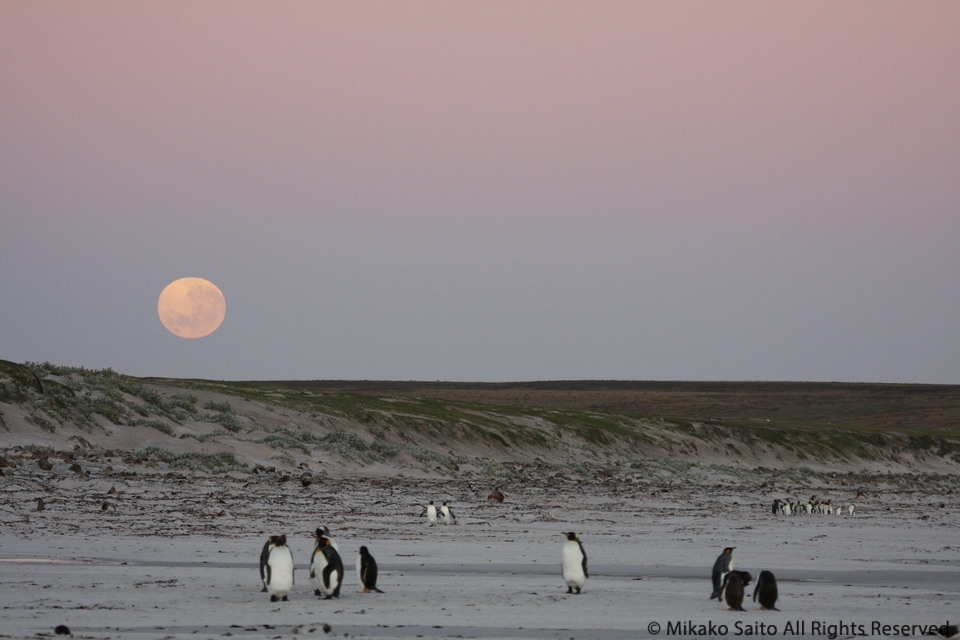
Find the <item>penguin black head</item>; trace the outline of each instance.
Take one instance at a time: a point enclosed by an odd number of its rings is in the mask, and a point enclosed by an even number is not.
[[[736,574],[740,579],[743,587],[748,586],[753,580],[753,575],[746,571],[731,571],[730,574]]]
[[[271,545],[278,546],[286,546],[286,535],[275,535],[270,537],[269,541]]]
[[[369,553],[368,548],[365,546],[361,546],[359,549],[359,554],[361,555],[365,555]]]
[[[732,554],[732,551],[737,547],[728,547],[724,549],[723,553],[728,554]]]
[[[572,532],[564,532],[564,534],[570,542],[571,541],[576,541],[580,538],[579,537],[577,533],[570,531]]]

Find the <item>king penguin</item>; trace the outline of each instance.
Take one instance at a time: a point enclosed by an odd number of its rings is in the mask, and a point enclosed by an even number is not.
[[[311,557],[310,568],[310,579],[316,596],[324,595],[326,600],[339,596],[344,571],[341,557],[329,538],[324,535],[319,527],[315,535],[316,545]]]
[[[754,603],[759,601],[762,609],[778,611],[775,605],[778,598],[778,589],[776,579],[773,573],[767,570],[762,570],[759,575],[757,581],[753,594]]]
[[[437,517],[437,509],[432,500],[431,500],[421,513],[420,517],[426,515],[428,524],[428,526],[432,526],[436,523]]]
[[[261,557],[261,571],[264,578],[264,584],[272,602],[280,600],[287,601],[290,592],[294,584],[294,564],[292,554],[286,543],[286,535],[274,535],[269,538],[266,547],[266,558],[264,562],[263,551]]]
[[[451,508],[448,506],[447,502],[443,502],[439,514],[442,521],[445,525],[449,525],[453,523],[457,519],[453,512]]]
[[[726,547],[717,559],[713,567],[712,574],[713,591],[710,599],[720,599],[722,590],[723,578],[733,567],[732,556],[732,552],[736,547]]]
[[[574,531],[564,533],[567,539],[562,550],[562,576],[568,588],[567,594],[575,593],[579,594],[588,577],[587,560],[587,555],[578,536]]]
[[[360,546],[356,562],[356,566],[358,581],[362,588],[360,593],[371,593],[369,592],[384,593],[376,586],[378,575],[378,567],[374,558],[366,546]]]

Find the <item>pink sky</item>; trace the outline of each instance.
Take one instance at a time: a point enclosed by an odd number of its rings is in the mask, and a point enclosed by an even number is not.
[[[504,379],[621,378],[869,380],[960,383],[960,258],[960,4],[952,2],[479,2],[191,2],[0,3],[0,300],[0,358],[115,368],[128,373],[219,377]],[[161,288],[183,275],[209,278],[223,290],[229,310],[220,331],[200,341],[176,342],[151,315]]]

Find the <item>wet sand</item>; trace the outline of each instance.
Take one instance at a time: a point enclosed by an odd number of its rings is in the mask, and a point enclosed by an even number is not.
[[[875,637],[916,637],[935,626],[960,620],[960,519],[943,487],[879,487],[860,500],[850,488],[815,487],[839,504],[857,500],[857,515],[772,516],[768,503],[786,493],[728,485],[655,485],[620,479],[528,478],[523,482],[396,477],[363,478],[349,475],[306,486],[270,475],[197,473],[91,467],[82,478],[65,473],[40,478],[24,464],[1,477],[4,502],[0,517],[0,638],[53,637],[56,625],[67,625],[74,637],[155,639],[208,637],[277,638],[303,635],[375,638],[625,638],[753,635],[772,638]],[[742,613],[710,600],[710,567],[724,546],[736,546],[735,566],[757,575],[762,568],[775,572],[780,586],[779,611],[763,611],[747,597]],[[342,552],[347,571],[341,598],[327,601],[314,597],[306,574],[314,528],[328,524]],[[288,602],[272,602],[260,591],[257,561],[265,537],[285,532],[297,562],[296,586]],[[581,595],[568,595],[559,573],[562,530],[578,530],[589,557],[590,577]],[[380,564],[382,594],[359,594],[353,566],[358,546],[367,545]],[[429,499],[452,502],[458,525],[428,527],[418,513]],[[501,482],[508,497],[503,504],[486,500],[486,494]],[[44,497],[44,510],[35,511],[36,498]]]

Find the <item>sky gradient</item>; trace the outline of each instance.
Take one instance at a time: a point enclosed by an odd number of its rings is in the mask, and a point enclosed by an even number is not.
[[[0,359],[113,369],[126,374],[225,379],[363,379],[495,381],[560,379],[767,380],[960,383],[960,2],[356,2],[0,2]],[[205,277],[221,288],[228,304],[223,326],[206,338],[186,341],[167,332],[157,318],[156,299],[167,283],[185,276]]]

